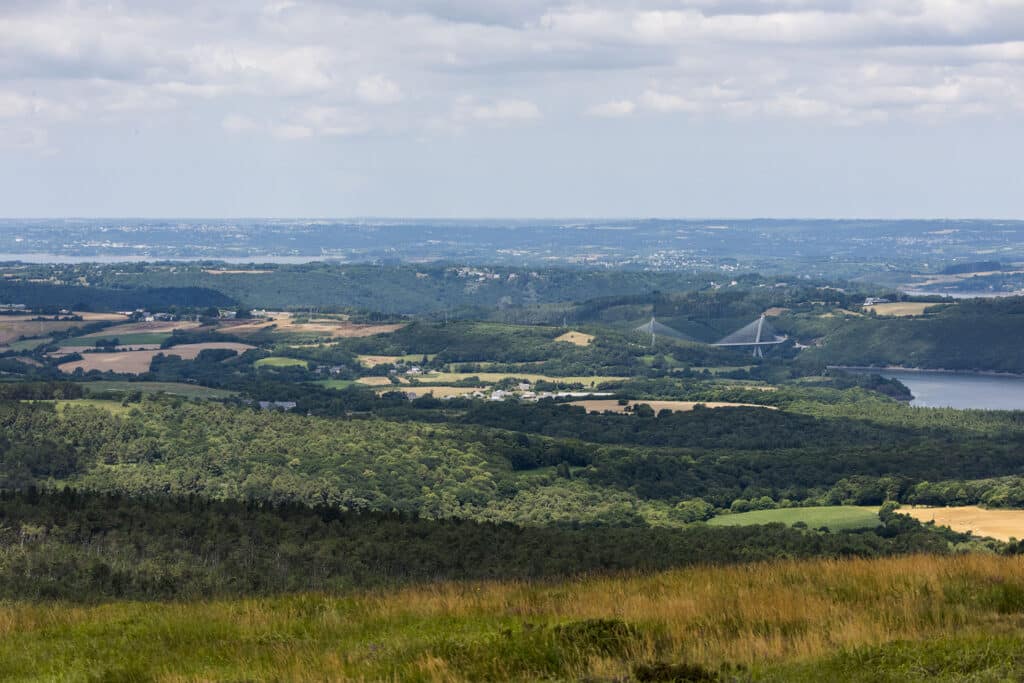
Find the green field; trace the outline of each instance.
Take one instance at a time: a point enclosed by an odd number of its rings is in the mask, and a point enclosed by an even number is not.
[[[353,384],[353,380],[330,379],[315,382],[315,383],[328,389],[343,389],[348,387]]]
[[[258,360],[254,363],[255,367],[297,367],[295,366],[307,367],[308,362],[301,359],[285,357],[266,357]]]
[[[879,524],[878,507],[844,506],[820,506],[816,507],[788,508],[756,511],[742,513],[721,515],[710,520],[708,524],[714,526],[738,526],[777,523],[791,525],[798,522],[803,522],[810,528],[827,527],[831,530],[844,530],[875,527]]]
[[[52,341],[52,337],[46,337],[44,338],[39,338],[25,339],[10,343],[8,346],[11,350],[18,351],[30,351],[39,347]]]
[[[61,341],[61,346],[72,347],[92,347],[105,340],[111,341],[116,339],[119,345],[127,345],[160,344],[171,336],[171,332],[144,332],[140,333],[132,333],[112,335],[108,337],[96,336],[77,337]]]
[[[115,381],[98,381],[83,383],[84,387],[91,393],[111,392],[127,392],[140,391],[145,394],[163,393],[191,398],[212,399],[222,399],[237,395],[233,391],[212,388],[183,383],[167,382],[141,382]]]

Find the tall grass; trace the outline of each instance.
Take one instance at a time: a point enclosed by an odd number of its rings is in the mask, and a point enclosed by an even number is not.
[[[91,607],[49,603],[0,604],[0,680],[401,680],[438,681],[481,680],[632,680],[635,675],[668,676],[682,664],[715,673],[724,665],[740,679],[817,680],[821,677],[854,680],[960,679],[977,675],[1017,679],[1024,674],[1024,638],[1017,629],[1024,624],[1024,560],[972,554],[953,557],[912,556],[894,559],[780,562],[549,583],[448,583],[340,596],[308,594],[272,598],[188,603],[115,603]]]

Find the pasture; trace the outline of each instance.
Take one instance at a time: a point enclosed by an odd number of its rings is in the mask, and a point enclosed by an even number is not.
[[[109,327],[99,331],[61,341],[61,348],[72,351],[85,347],[92,347],[104,340],[117,340],[119,346],[142,347],[154,345],[158,346],[171,336],[174,330],[192,329],[200,326],[198,322],[190,321],[159,321],[147,322],[143,321],[126,323]]]
[[[127,393],[139,391],[144,394],[163,393],[190,398],[213,399],[227,398],[236,395],[234,391],[212,388],[191,384],[171,382],[132,381],[116,380],[102,380],[84,383],[83,385],[90,394],[112,392]]]
[[[878,507],[874,506],[819,506],[815,507],[786,508],[720,515],[711,519],[708,524],[712,526],[741,526],[776,523],[791,525],[802,521],[810,528],[828,527],[831,531],[873,528],[879,524]]]
[[[1024,510],[1016,509],[987,509],[974,506],[964,506],[940,508],[903,506],[897,512],[914,518],[923,523],[932,522],[939,526],[947,526],[955,531],[1007,541],[1011,538],[1024,539]]]
[[[691,411],[698,405],[709,408],[752,407],[771,409],[777,409],[773,407],[750,403],[678,401],[666,400],[631,400],[623,406],[616,400],[612,399],[574,400],[570,405],[581,406],[591,413],[597,413],[612,412],[622,414],[627,413],[627,406],[631,409],[640,404],[647,404],[657,413],[663,410],[669,410],[675,412],[686,412]]]
[[[1024,678],[1024,637],[1019,629],[1024,560],[975,554],[946,557],[919,555],[898,558],[786,561],[614,576],[598,576],[555,582],[452,582],[333,595],[320,593],[188,602],[120,602],[78,605],[41,601],[0,602],[0,679],[23,681],[80,680],[133,681],[315,680],[466,681],[670,681],[998,681]]]
[[[229,349],[241,354],[254,347],[247,344],[231,342],[210,342],[206,343],[185,344],[163,349],[83,354],[83,359],[66,363],[59,366],[62,372],[70,374],[81,368],[85,373],[92,370],[109,371],[121,374],[140,374],[148,372],[153,358],[159,354],[180,356],[183,360],[194,360],[201,351],[209,349]]]
[[[273,367],[277,368],[284,367],[302,367],[304,368],[308,366],[308,361],[296,358],[282,357],[265,357],[254,362],[254,367]]]
[[[893,317],[911,317],[923,315],[926,309],[937,304],[933,302],[893,302],[889,303],[882,303],[864,307],[864,311],[872,311],[880,316]]]

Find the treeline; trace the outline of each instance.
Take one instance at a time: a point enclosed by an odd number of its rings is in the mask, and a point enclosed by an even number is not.
[[[449,579],[542,578],[627,570],[656,570],[696,564],[744,562],[799,557],[870,557],[919,552],[945,553],[965,536],[923,527],[907,517],[888,515],[875,531],[834,534],[779,526],[710,528],[700,525],[685,529],[628,528],[530,528],[455,520],[430,521],[394,513],[348,513],[332,508],[160,496],[128,497],[63,490],[49,493],[34,490],[0,493],[0,598],[87,601],[114,599],[182,599],[234,595],[258,595],[301,590],[332,590]]]
[[[0,301],[23,304],[32,309],[44,309],[65,308],[77,311],[113,311],[143,309],[155,311],[165,311],[173,308],[197,310],[213,307],[235,307],[238,301],[229,296],[212,288],[187,286],[143,286],[135,288],[87,287],[5,280],[0,280]]]
[[[476,404],[464,412],[447,407],[413,408],[418,402],[396,397],[392,412],[322,418],[166,398],[148,398],[124,405],[119,412],[67,403],[59,411],[47,403],[0,402],[0,487],[20,487],[56,479],[103,491],[141,494],[154,492],[327,505],[349,510],[398,510],[432,518],[458,517],[525,523],[643,524],[646,520],[671,525],[687,521],[674,506],[698,497],[717,508],[730,508],[735,501],[768,498],[780,504],[909,501],[905,494],[920,482],[1009,476],[1024,469],[1024,430],[1011,421],[978,420],[954,428],[911,419],[906,425],[846,416],[819,417],[759,408],[707,409],[658,417],[583,414],[577,409],[555,405],[519,406],[513,403]],[[914,414],[912,409],[880,405],[878,411]],[[874,478],[897,478],[898,486],[877,486]]]

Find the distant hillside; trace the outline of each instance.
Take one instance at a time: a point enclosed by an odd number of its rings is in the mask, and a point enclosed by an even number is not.
[[[801,358],[837,365],[894,365],[937,369],[978,370],[1024,373],[1024,298],[997,299],[964,301],[924,317],[908,318],[849,318],[821,340],[821,345],[804,351]]]
[[[216,307],[232,307],[238,304],[235,298],[210,288],[187,286],[175,286],[157,287],[144,286],[130,289],[119,289],[100,287],[88,287],[17,281],[0,281],[0,303],[23,304],[33,309],[46,308],[67,308],[79,311],[99,311],[132,310],[139,308],[161,311],[173,307],[199,308]]]

